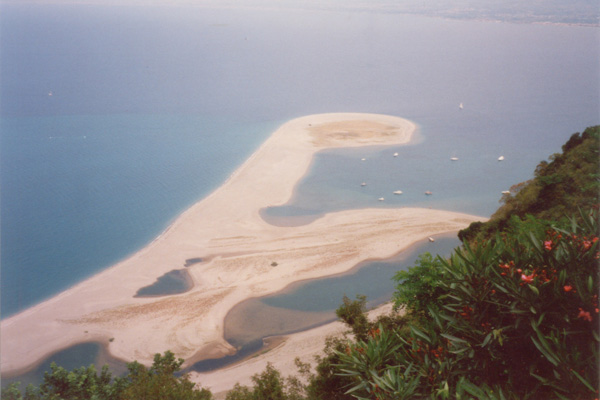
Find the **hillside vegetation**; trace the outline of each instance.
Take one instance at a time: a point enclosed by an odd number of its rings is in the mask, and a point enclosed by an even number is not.
[[[536,167],[534,179],[512,186],[509,194],[505,195],[502,200],[504,204],[496,211],[486,223],[474,222],[466,229],[459,232],[459,238],[464,241],[481,240],[488,239],[497,232],[506,229],[511,218],[523,218],[527,215],[550,221],[557,221],[568,216],[578,216],[580,209],[590,209],[599,205],[600,183],[599,156],[600,143],[600,125],[586,129],[582,134],[576,132],[562,147],[562,153],[556,153],[550,157],[550,162],[543,161]]]

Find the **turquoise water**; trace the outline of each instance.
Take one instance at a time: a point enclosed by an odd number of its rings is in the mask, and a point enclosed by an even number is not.
[[[8,117],[0,120],[2,155],[2,279],[1,284],[2,316],[6,317],[57,293],[127,256],[153,240],[180,213],[221,184],[260,144],[275,125],[271,123],[242,123],[231,120],[198,116],[156,115],[133,115]]]

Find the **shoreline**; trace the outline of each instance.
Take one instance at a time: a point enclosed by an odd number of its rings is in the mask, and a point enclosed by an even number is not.
[[[269,362],[281,373],[282,379],[291,376],[298,376],[298,371],[295,361],[296,357],[305,364],[310,364],[311,370],[316,366],[315,357],[325,356],[324,349],[327,338],[334,337],[341,337],[346,333],[352,336],[349,327],[339,320],[323,324],[316,327],[287,335],[275,336],[279,340],[276,345],[252,356],[216,370],[207,372],[190,372],[190,380],[210,390],[216,399],[224,399],[227,392],[237,383],[243,386],[252,386],[252,375],[262,373]],[[368,319],[372,320],[379,316],[390,313],[393,307],[389,301],[367,311]]]
[[[344,211],[328,214],[306,225],[295,227],[275,227],[263,221],[258,212],[264,206],[285,204],[292,194],[296,182],[305,174],[314,153],[325,148],[408,144],[415,129],[414,124],[401,118],[371,114],[339,113],[313,115],[294,119],[282,125],[215,191],[179,215],[169,227],[148,245],[124,260],[48,300],[1,321],[1,373],[9,375],[26,370],[53,353],[77,343],[96,341],[106,344],[112,357],[151,364],[154,353],[170,350],[187,361],[203,354],[205,358],[231,353],[235,350],[223,339],[223,321],[228,310],[244,299],[272,293],[297,280],[315,278],[343,272],[366,258],[386,258],[416,239],[445,231],[460,229],[481,218],[464,214],[436,210],[414,209],[371,209]],[[134,298],[135,292],[173,269],[183,267],[187,259],[210,257],[207,261],[186,267],[195,284],[191,290],[181,294],[149,298]],[[269,266],[278,259],[279,268]]]

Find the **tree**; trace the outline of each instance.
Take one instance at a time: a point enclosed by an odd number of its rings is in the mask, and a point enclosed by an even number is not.
[[[184,361],[182,358],[176,359],[172,352],[166,351],[163,356],[156,353],[152,367],[148,369],[137,362],[133,362],[128,365],[129,374],[125,379],[126,381],[125,388],[121,395],[120,399],[169,400],[208,400],[212,399],[212,393],[206,389],[196,387],[197,385],[190,381],[187,375],[177,378],[174,374],[179,371]]]
[[[444,279],[443,269],[441,267],[443,261],[439,256],[434,259],[430,253],[424,253],[420,255],[416,265],[405,271],[398,271],[393,278],[398,283],[394,297],[395,308],[405,307],[408,312],[423,315],[428,313],[431,307],[437,307],[437,298],[444,292],[442,288],[442,283]]]
[[[177,377],[173,375],[180,370],[183,360],[176,359],[172,352],[168,351],[162,356],[156,353],[152,367],[148,369],[139,363],[134,361],[128,365],[129,374],[122,378],[114,378],[105,365],[98,374],[95,366],[83,367],[69,371],[52,363],[50,372],[46,372],[42,383],[37,389],[31,385],[27,387],[24,397],[20,392],[17,383],[10,385],[2,390],[2,399],[19,400],[135,400],[209,400],[213,397],[209,390],[201,388],[189,380],[187,376]]]
[[[338,318],[351,327],[352,331],[357,338],[362,339],[366,338],[370,326],[367,318],[365,314],[366,310],[366,296],[362,295],[357,295],[355,300],[351,300],[346,296],[343,297],[343,304],[335,311]]]
[[[263,371],[252,376],[253,388],[236,384],[232,390],[227,393],[226,400],[302,400],[305,398],[303,394],[305,388],[297,378],[291,377],[287,379],[282,378],[280,372],[269,362]]]

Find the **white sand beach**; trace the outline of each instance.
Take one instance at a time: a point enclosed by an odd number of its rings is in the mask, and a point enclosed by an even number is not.
[[[10,375],[27,369],[54,352],[82,342],[97,341],[107,344],[112,356],[151,365],[153,354],[170,350],[190,362],[233,353],[235,349],[223,339],[223,321],[228,311],[242,300],[276,292],[295,281],[326,276],[347,271],[363,260],[390,257],[414,243],[436,234],[459,230],[482,217],[444,211],[412,208],[351,210],[327,214],[309,224],[295,227],[277,227],[264,222],[258,211],[266,206],[285,204],[291,196],[295,185],[308,169],[314,153],[324,148],[379,145],[397,145],[409,142],[415,130],[414,124],[398,117],[370,114],[341,113],[312,115],[292,120],[281,126],[220,188],[185,212],[161,235],[149,245],[125,260],[56,296],[1,322],[1,369],[3,374]],[[195,258],[205,260],[187,267],[195,286],[184,294],[150,298],[134,298],[136,292],[171,270],[183,268],[186,260]],[[254,364],[246,364],[245,372],[200,374],[193,375],[204,385],[220,392],[261,370]],[[288,357],[284,349],[304,337],[315,335],[320,337],[339,328],[339,323],[290,336],[283,345],[265,354],[261,359]]]

